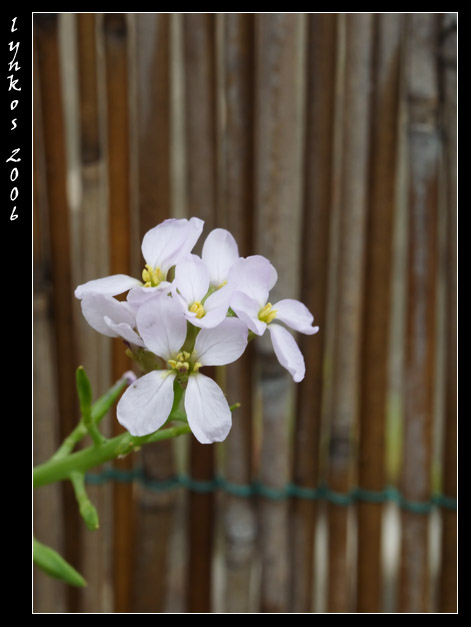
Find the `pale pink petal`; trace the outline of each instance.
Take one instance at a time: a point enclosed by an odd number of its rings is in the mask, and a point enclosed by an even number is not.
[[[206,313],[203,317],[199,318],[192,312],[188,311],[185,314],[187,318],[194,326],[204,329],[211,329],[221,324],[226,317],[227,309],[220,308],[218,309],[214,309]]]
[[[278,302],[273,305],[273,310],[276,310],[276,319],[281,321],[291,328],[304,334],[310,335],[318,332],[319,328],[312,325],[314,319],[312,314],[304,304],[297,300],[289,299],[285,299]]]
[[[279,324],[269,324],[268,327],[270,333],[273,346],[276,356],[280,364],[290,372],[295,382],[299,382],[305,377],[305,365],[304,358],[296,342],[291,333]]]
[[[171,411],[174,399],[173,383],[176,375],[169,370],[154,370],[135,381],[124,393],[117,406],[117,419],[122,426],[134,436],[144,436],[152,433],[159,429],[167,420]]]
[[[232,285],[234,290],[242,291],[255,300],[261,309],[267,302],[269,292],[275,284],[277,280],[277,273],[273,265],[264,257],[260,255],[255,255],[245,258],[240,258],[233,264],[229,273],[228,281],[229,285]]]
[[[171,283],[166,281],[162,281],[158,286],[154,287],[145,287],[142,285],[134,288],[129,291],[127,295],[126,299],[133,307],[137,307],[143,304],[148,299],[153,297],[158,292],[164,293],[168,294],[171,288]]]
[[[227,436],[232,426],[232,415],[224,394],[216,382],[203,374],[197,373],[189,377],[184,403],[189,425],[197,440],[201,443],[206,444],[223,441]]]
[[[147,264],[154,268],[158,267],[165,273],[185,255],[191,251],[200,235],[203,228],[204,222],[196,217],[189,220],[185,219],[168,219],[148,231],[144,236],[141,248],[143,256]]]
[[[92,280],[77,287],[74,293],[76,298],[82,299],[90,295],[99,294],[113,296],[120,294],[136,286],[142,285],[141,281],[129,276],[121,274],[116,274],[98,279]]]
[[[190,307],[195,302],[201,302],[208,291],[209,287],[209,273],[204,263],[198,258],[192,259],[178,263],[175,269],[175,277],[172,286],[173,291],[177,290],[185,300]]]
[[[143,347],[144,345],[143,341],[139,336],[133,329],[131,325],[127,323],[116,323],[105,315],[105,321],[111,331],[115,332],[117,336],[121,337],[128,342],[137,346]]]
[[[216,228],[209,233],[206,239],[203,247],[201,256],[209,271],[211,285],[220,286],[227,280],[230,268],[239,257],[238,247],[234,238],[230,232],[221,228]]]
[[[211,329],[202,329],[197,336],[194,350],[196,354],[196,359],[204,366],[208,365],[217,366],[229,364],[237,360],[243,353],[247,345],[248,330],[246,324],[237,318],[231,317],[226,319],[216,327]]]
[[[206,311],[210,311],[221,308],[227,312],[230,302],[233,291],[227,284],[214,292],[206,299],[204,303],[204,307]]]
[[[237,315],[254,333],[261,336],[265,331],[267,326],[265,322],[259,320],[258,316],[260,309],[259,303],[255,300],[243,292],[236,291],[231,295],[230,306],[231,308]]]
[[[92,328],[101,333],[110,337],[116,337],[121,335],[117,330],[113,330],[105,320],[106,317],[114,323],[122,323],[128,325],[129,328],[135,328],[135,317],[132,308],[125,302],[119,301],[112,297],[101,294],[93,294],[82,299],[81,303],[81,307],[83,315]]]
[[[185,340],[187,331],[187,322],[180,305],[171,297],[165,294],[157,293],[154,298],[149,299],[139,307],[136,317],[138,331],[143,340],[145,345],[150,351],[166,360],[172,358],[181,348]]]

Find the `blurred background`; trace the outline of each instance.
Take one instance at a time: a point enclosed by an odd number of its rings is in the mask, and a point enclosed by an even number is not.
[[[279,365],[266,338],[257,339],[239,362],[215,372],[231,403],[240,402],[228,440],[212,447],[199,445],[192,436],[145,446],[139,453],[91,473],[87,487],[101,519],[98,532],[86,530],[69,484],[42,487],[34,495],[35,537],[60,551],[88,580],[87,589],[73,589],[34,570],[34,612],[132,613],[160,612],[456,612],[456,14],[307,14],[234,13],[34,14],[34,19],[34,462],[45,461],[79,420],[74,369],[83,364],[97,398],[131,366],[120,341],[101,336],[86,325],[73,293],[77,284],[117,272],[140,276],[144,263],[140,250],[143,233],[166,218],[198,216],[206,221],[203,237],[215,226],[230,229],[242,255],[263,254],[273,262],[280,276],[271,298],[299,298],[310,308],[321,331],[315,336],[297,337],[306,359],[306,379],[297,385]],[[103,427],[108,435],[121,432],[113,411]]]

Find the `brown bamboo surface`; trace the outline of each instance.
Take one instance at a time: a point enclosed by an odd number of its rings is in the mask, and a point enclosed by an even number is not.
[[[79,200],[72,201],[79,206],[71,213],[72,225],[72,244],[74,283],[78,285],[99,276],[108,265],[108,248],[105,244],[108,236],[107,213],[102,210],[106,195],[104,180],[104,138],[101,126],[99,82],[100,78],[99,53],[97,43],[97,20],[95,14],[79,14],[75,23],[69,19],[66,37],[76,36],[76,59],[65,60],[65,72],[69,73],[76,66],[77,80],[77,128],[69,124],[78,134],[77,158],[80,175],[80,189]],[[99,529],[91,534],[83,524],[82,529],[83,550],[81,567],[88,584],[81,594],[81,611],[89,611],[99,607],[101,611],[112,611],[113,600],[108,579],[111,565],[113,524],[110,512],[112,501],[112,486],[100,487],[90,487],[88,495],[100,513]],[[98,338],[82,316],[80,305],[76,300],[74,310],[76,327],[78,331],[79,358],[87,373],[93,390],[103,390],[111,383],[109,342],[103,337]],[[73,104],[73,96],[67,95],[66,116]],[[110,433],[110,425],[106,423],[105,430]]]
[[[170,15],[136,15],[135,20],[134,62],[133,67],[137,122],[135,137],[136,149],[136,162],[134,166],[137,182],[136,192],[139,242],[149,229],[170,216],[171,198],[170,177],[170,126],[169,107],[170,103],[169,48]],[[133,606],[137,612],[164,612],[170,562],[168,546],[175,514],[176,494],[156,494],[146,490],[139,490],[139,504],[136,517],[134,552]],[[173,444],[169,441],[156,446],[145,447],[142,451],[140,463],[147,480],[165,480],[176,474],[173,453]],[[136,276],[143,270],[142,254],[139,248],[134,252]]]
[[[47,204],[44,178],[43,139],[41,135],[41,124],[35,124],[33,139],[33,168],[34,220],[36,227],[33,242],[34,283],[33,292],[33,310],[36,321],[36,327],[33,340],[34,344],[33,366],[34,386],[49,392],[33,398],[33,436],[36,444],[33,453],[33,463],[40,463],[52,455],[59,442],[59,417],[56,397],[53,391],[56,385],[52,341],[53,327],[50,317],[50,286],[48,277],[50,272],[50,260],[48,256],[48,237],[44,227],[47,222]],[[62,519],[61,485],[49,486],[47,491],[36,496],[33,503],[33,531],[37,538],[60,551],[63,551],[63,530],[60,524],[51,525],[51,517],[58,522]],[[47,611],[52,608],[57,612],[64,611],[66,604],[63,584],[48,577],[35,576],[33,584],[33,612]],[[38,73],[34,82],[33,97],[39,111],[39,95]],[[44,414],[50,417],[48,421],[40,420]],[[33,60],[37,62],[36,49]]]
[[[294,446],[293,482],[308,488],[316,488],[319,479],[322,406],[324,345],[327,320],[328,266],[332,200],[332,162],[335,86],[337,16],[333,14],[310,15],[308,25],[308,44],[306,98],[305,180],[302,246],[302,275],[300,291],[309,309],[315,313],[316,323],[322,328],[317,341],[312,343],[309,337],[299,339],[311,377],[299,384]],[[313,610],[314,552],[317,502],[303,499],[295,499],[292,504],[291,586],[290,593],[291,612],[308,612]]]
[[[453,497],[457,497],[457,317],[457,191],[454,182],[457,176],[457,81],[456,20],[451,17],[443,19],[441,26],[442,38],[442,55],[445,97],[444,128],[448,142],[446,153],[447,225],[447,248],[446,343],[447,347],[446,364],[446,398],[444,432],[444,464],[443,491]],[[443,558],[439,610],[445,612],[457,612],[457,512],[448,511],[443,513],[442,552]]]
[[[67,176],[66,163],[66,143],[61,86],[58,22],[57,15],[35,15],[35,42],[37,54],[37,69],[40,93],[40,105],[44,154],[44,171],[48,212],[47,219],[52,294],[51,298],[54,325],[53,330],[56,368],[55,379],[59,417],[59,435],[60,441],[73,429],[78,419],[75,386],[76,343],[73,328],[72,286],[70,257],[68,200],[66,185]],[[70,484],[64,484],[62,504],[64,511],[64,554],[71,563],[78,563],[80,555],[80,545],[77,541],[81,521],[78,519],[73,492]],[[76,590],[69,588],[66,593],[71,607],[77,607],[78,597]]]
[[[108,171],[108,201],[109,211],[108,220],[110,260],[109,264],[110,274],[131,274],[131,244],[129,235],[131,228],[131,191],[129,114],[128,99],[129,95],[128,40],[128,24],[125,14],[105,14],[103,18],[103,29],[106,81],[106,104]],[[116,612],[130,612],[131,606],[132,589],[131,580],[133,558],[133,531],[134,527],[133,488],[131,483],[116,483],[114,502],[114,560],[113,571],[115,579],[115,601],[114,606]],[[112,351],[112,379],[116,380],[131,367],[130,360],[125,356],[123,342],[118,337],[113,342]],[[115,461],[116,468],[129,469],[133,462],[131,458]],[[115,433],[122,432],[121,428],[115,421]]]
[[[368,200],[368,178],[370,135],[369,119],[371,94],[372,47],[374,22],[371,14],[346,15],[346,30],[345,53],[342,150],[342,177],[340,195],[339,245],[336,305],[334,326],[335,336],[333,351],[332,396],[329,462],[329,484],[333,490],[343,493],[348,492],[354,484],[353,470],[359,398],[361,318],[363,313],[364,258],[366,247],[366,208]],[[332,505],[329,509],[329,563],[328,610],[334,612],[351,611],[352,587],[348,535],[348,508]]]
[[[372,101],[371,128],[371,181],[367,230],[368,245],[366,263],[362,357],[363,373],[360,390],[358,472],[358,485],[369,490],[381,490],[385,481],[384,446],[388,389],[389,337],[391,312],[394,216],[396,203],[397,178],[396,174],[398,125],[400,48],[402,15],[391,16],[379,15],[375,17],[374,50],[374,87]],[[358,554],[362,556],[358,561],[357,608],[359,612],[379,612],[382,602],[381,545],[382,503],[358,503]]]
[[[247,256],[253,252],[253,142],[254,118],[252,109],[254,84],[254,16],[246,14],[225,14],[222,19],[224,49],[223,70],[223,82],[227,111],[221,150],[224,226],[233,234],[238,244],[240,255]],[[224,601],[227,612],[246,612],[253,609],[251,592],[254,575],[254,561],[256,554],[256,523],[254,503],[242,497],[227,495],[224,502],[223,521],[224,528],[226,576]],[[235,363],[226,367],[226,393],[230,402],[241,402],[241,407],[234,413],[233,426],[226,443],[226,455],[225,474],[228,480],[236,484],[249,484],[253,475],[252,451],[254,438],[252,421],[253,409],[253,347],[249,345],[249,350]]]
[[[430,497],[434,368],[435,364],[434,338],[436,307],[436,274],[438,175],[440,144],[437,124],[438,82],[436,59],[429,54],[437,46],[438,24],[436,15],[411,15],[407,21],[407,63],[406,86],[408,97],[407,142],[409,161],[408,197],[409,245],[405,353],[405,389],[404,460],[402,470],[402,489],[407,499],[425,500]],[[422,515],[403,511],[400,596],[399,611],[425,612],[429,607],[428,552],[429,520]]]
[[[216,226],[217,210],[217,163],[216,140],[217,129],[216,110],[216,61],[215,56],[216,34],[215,16],[210,14],[184,14],[183,19],[183,39],[185,66],[185,118],[187,173],[188,216],[195,216],[205,220],[205,233]],[[188,528],[189,546],[187,581],[187,612],[204,613],[211,611],[212,577],[211,555],[213,548],[214,520],[214,493],[203,494],[191,492],[189,496]],[[211,480],[214,475],[214,448],[199,444],[193,437],[190,446],[190,472],[198,480]],[[207,371],[208,376],[215,376],[215,368]]]
[[[97,334],[84,320],[73,289],[82,282],[120,272],[139,277],[143,269],[142,235],[166,218],[198,216],[206,222],[196,253],[213,227],[227,228],[236,238],[241,256],[266,255],[279,274],[269,302],[296,297],[308,306],[321,330],[311,337],[292,332],[304,355],[307,376],[297,385],[275,358],[269,335],[254,339],[241,359],[223,369],[204,369],[221,384],[230,404],[241,402],[232,415],[233,427],[224,444],[200,445],[192,435],[151,445],[94,472],[103,480],[86,487],[100,517],[99,531],[86,529],[69,482],[38,489],[34,494],[34,531],[37,538],[61,552],[85,577],[89,586],[79,591],[33,570],[33,612],[38,613],[416,613],[457,611],[457,512],[445,504],[425,508],[436,492],[452,499],[457,497],[457,221],[456,168],[457,132],[456,14],[416,13],[68,13],[34,15],[33,115],[34,463],[45,461],[79,420],[74,371],[82,363],[91,381],[95,399],[132,366],[122,341]],[[181,474],[201,483],[175,489],[154,489]],[[121,432],[114,407],[101,425],[107,437]],[[373,497],[392,485],[406,501],[380,502]],[[227,491],[210,488],[219,475],[227,482]],[[337,495],[323,494],[324,484]]]
[[[295,298],[298,294],[301,203],[301,178],[300,174],[304,77],[292,68],[299,68],[304,34],[302,22],[297,14],[286,15],[265,14],[256,16],[256,64],[255,125],[255,177],[256,224],[255,229],[257,251],[269,258],[278,270],[278,281],[270,295],[271,302],[276,303],[282,296]],[[262,408],[261,425],[263,436],[260,449],[259,476],[262,482],[273,487],[283,487],[289,479],[288,417],[294,402],[292,382],[286,371],[280,367],[272,352],[268,335],[258,345],[259,384]],[[262,612],[285,612],[288,608],[288,508],[286,502],[263,499],[259,506],[261,566],[260,608]]]

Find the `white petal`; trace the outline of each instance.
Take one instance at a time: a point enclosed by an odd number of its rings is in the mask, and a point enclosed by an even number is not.
[[[299,382],[305,377],[305,365],[304,358],[295,340],[289,331],[280,325],[276,324],[269,324],[268,327],[270,333],[273,346],[276,356],[280,364],[290,372],[295,382]]]
[[[218,366],[228,364],[237,360],[243,353],[247,345],[248,330],[246,324],[237,318],[227,318],[218,326],[211,329],[202,329],[196,338],[195,347],[196,358],[203,366],[208,365]]]
[[[208,291],[209,287],[209,273],[204,263],[198,258],[192,259],[178,263],[175,269],[175,278],[172,285],[173,290],[177,289],[189,305],[202,300]]]
[[[139,336],[133,329],[130,324],[126,323],[116,323],[105,315],[105,322],[108,326],[110,330],[114,332],[117,336],[121,337],[130,343],[143,348],[144,344]]]
[[[206,299],[204,303],[204,307],[206,311],[210,311],[221,308],[225,310],[226,314],[228,312],[231,297],[233,292],[231,288],[227,285],[225,285],[214,292]]]
[[[93,328],[99,332],[110,337],[116,337],[121,334],[111,329],[105,320],[106,317],[115,323],[125,323],[131,328],[135,327],[135,318],[131,307],[125,302],[119,301],[112,297],[101,294],[94,294],[84,297],[81,303],[81,307],[84,317],[90,325]]]
[[[202,318],[197,318],[195,314],[189,311],[188,310],[185,314],[187,318],[194,326],[204,329],[212,329],[216,327],[222,323],[226,316],[227,310],[228,309],[220,308],[207,312]]]
[[[310,335],[316,333],[319,329],[319,327],[313,327],[312,324],[314,319],[311,313],[305,305],[298,300],[290,299],[285,299],[278,302],[273,305],[273,310],[276,310],[276,319],[281,321],[291,328],[305,334]]]
[[[235,291],[231,296],[230,305],[233,310],[241,320],[243,320],[254,333],[261,336],[265,332],[267,325],[258,318],[260,307],[258,302],[243,292]]]
[[[189,220],[183,219],[168,219],[148,231],[144,236],[141,248],[146,263],[154,268],[158,267],[165,273],[185,255],[191,251],[200,235],[203,228],[204,222],[196,217]]]
[[[160,293],[156,293],[155,297],[149,299],[139,307],[136,318],[138,331],[142,338],[146,347],[152,352],[166,360],[174,356],[181,348],[186,338],[187,328],[186,319],[180,305],[170,296]]]
[[[132,288],[142,284],[141,281],[129,276],[121,274],[117,274],[102,278],[93,280],[90,281],[77,287],[74,293],[76,298],[81,299],[89,295],[98,294],[112,296],[120,294]]]
[[[155,296],[156,292],[169,293],[172,284],[166,281],[162,281],[158,286],[154,287],[145,287],[142,285],[134,288],[129,291],[127,295],[126,299],[133,307],[137,307],[144,303],[147,300]]]
[[[236,289],[245,293],[256,301],[262,308],[267,302],[269,292],[275,284],[277,280],[277,273],[274,267],[265,257],[259,255],[255,255],[245,258],[240,258],[233,264],[228,276],[228,283]]]
[[[199,442],[204,444],[222,441],[227,437],[232,425],[232,417],[230,409],[222,391],[215,381],[200,373],[189,376],[188,385],[185,394],[185,408],[190,428]]]
[[[211,284],[216,286],[220,286],[227,280],[230,268],[239,257],[238,247],[234,238],[230,232],[222,228],[218,228],[213,230],[208,234],[203,247],[201,256],[209,271]]]
[[[142,436],[150,434],[157,430],[166,422],[172,408],[174,398],[173,383],[176,375],[170,371],[162,371],[154,370],[135,381],[126,391],[121,398],[117,406],[117,417],[120,424],[124,427],[134,436]]]

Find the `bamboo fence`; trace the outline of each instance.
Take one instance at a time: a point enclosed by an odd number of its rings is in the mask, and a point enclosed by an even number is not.
[[[394,613],[457,612],[457,379],[456,14],[342,13],[33,14],[34,364],[34,462],[44,461],[78,420],[74,370],[82,363],[98,397],[131,366],[119,342],[98,335],[84,321],[73,292],[77,284],[112,273],[139,274],[142,264],[139,242],[146,231],[166,218],[197,216],[205,220],[205,233],[218,225],[234,233],[241,255],[262,254],[272,260],[280,278],[271,296],[302,299],[314,315],[321,331],[313,337],[297,337],[306,359],[306,378],[297,385],[277,362],[266,337],[254,343],[238,363],[213,370],[231,402],[240,402],[229,438],[220,445],[201,445],[193,438],[157,443],[88,476],[89,493],[100,514],[100,530],[89,532],[80,517],[72,489],[67,483],[40,489],[34,494],[34,530],[38,538],[61,552],[89,581],[86,590],[73,589],[33,570],[33,611],[37,613]],[[103,425],[109,435],[121,431],[112,410]]]

